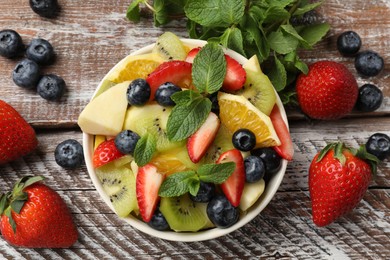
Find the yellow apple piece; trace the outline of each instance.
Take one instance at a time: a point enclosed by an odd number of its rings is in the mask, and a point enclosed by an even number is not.
[[[245,211],[251,207],[259,198],[264,191],[265,187],[265,182],[262,178],[260,181],[253,183],[245,183],[244,189],[242,195],[240,202],[239,207],[242,211]]]

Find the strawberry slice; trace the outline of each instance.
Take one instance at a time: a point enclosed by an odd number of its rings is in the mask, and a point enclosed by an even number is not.
[[[289,130],[288,129],[281,115],[279,107],[275,105],[270,115],[271,120],[273,124],[275,130],[281,142],[281,146],[275,146],[274,148],[277,153],[283,158],[287,160],[291,161],[293,157],[294,151],[293,145]]]
[[[98,146],[94,152],[93,157],[93,164],[94,168],[97,168],[110,162],[123,156],[125,154],[123,154],[119,151],[115,145],[115,139],[111,139],[103,142]]]
[[[221,185],[222,190],[226,197],[234,207],[237,207],[240,203],[241,198],[244,187],[245,181],[245,174],[244,161],[242,155],[240,151],[236,149],[232,149],[222,154],[217,161],[217,163],[232,162],[236,162],[236,167],[234,171],[230,177],[223,183]]]
[[[160,198],[158,194],[159,189],[164,179],[164,175],[160,174],[157,169],[157,167],[152,164],[148,164],[139,168],[136,179],[136,195],[141,217],[146,222],[150,221],[155,211]]]
[[[193,61],[198,52],[200,51],[201,47],[198,47],[191,49],[189,53],[188,53],[186,58],[185,61],[191,63],[193,63]]]
[[[189,88],[192,84],[192,77],[191,73],[192,69],[192,64],[184,61],[174,60],[176,61],[171,61],[165,62],[158,66],[146,79],[151,89],[151,100],[153,100],[156,91],[159,86],[166,82],[170,82],[182,88]]]
[[[202,125],[195,133],[188,138],[187,144],[187,148],[188,154],[192,162],[196,163],[200,161],[212,143],[218,131],[220,125],[220,121],[217,115],[211,112],[204,123]]]
[[[246,72],[240,63],[238,62],[234,59],[227,55],[225,55],[226,60],[227,64],[226,76],[225,77],[222,88],[226,91],[236,91],[240,89],[244,86],[246,79]]]

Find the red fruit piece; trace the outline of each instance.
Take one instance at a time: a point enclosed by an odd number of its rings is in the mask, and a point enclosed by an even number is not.
[[[184,61],[174,60],[176,61],[171,61],[165,62],[160,65],[148,76],[146,80],[151,88],[151,95],[150,99],[153,100],[156,91],[159,86],[166,82],[170,82],[182,88],[191,88],[192,82],[192,77],[191,73],[192,69],[192,64]]]
[[[94,168],[97,168],[110,162],[123,156],[125,154],[123,154],[119,151],[115,145],[115,139],[111,139],[103,142],[98,146],[94,152],[93,157],[93,164]]]
[[[0,165],[14,160],[31,152],[37,147],[38,143],[34,130],[15,109],[4,101],[0,100]]]
[[[218,131],[220,125],[220,121],[217,115],[211,112],[204,123],[202,125],[195,133],[188,138],[187,144],[187,148],[188,154],[192,162],[196,163],[200,161],[213,141]]]
[[[152,164],[148,164],[138,169],[136,180],[136,195],[141,217],[146,222],[150,221],[155,211],[160,198],[158,194],[159,189],[164,179],[164,175],[159,173],[157,167]]]
[[[225,55],[226,61],[227,63],[226,74],[222,87],[225,91],[236,91],[240,89],[244,86],[246,79],[246,72],[243,68],[241,64],[234,59],[227,55]]]
[[[69,247],[77,241],[78,237],[78,233],[70,212],[62,198],[54,190],[40,182],[43,178],[39,176],[34,177],[25,177],[15,185],[13,191],[2,195],[2,199],[6,202],[0,210],[1,214],[1,221],[0,228],[3,238],[12,245],[16,246],[34,248],[64,248]],[[11,216],[12,220],[8,217]]]
[[[364,195],[368,187],[371,177],[375,170],[378,159],[365,151],[364,145],[354,154],[340,143],[335,143],[327,146],[319,153],[314,158],[309,169],[309,188],[312,205],[313,222],[318,226],[326,226],[343,215],[351,211],[355,208]]]
[[[281,115],[279,107],[275,105],[270,115],[271,120],[275,130],[281,142],[281,146],[275,146],[274,148],[277,153],[283,158],[290,161],[293,157],[294,151],[293,145],[290,133],[288,128],[286,124]]]
[[[233,162],[236,164],[236,168],[232,174],[225,182],[221,184],[221,188],[226,197],[234,207],[237,207],[240,203],[241,198],[244,187],[245,181],[245,174],[244,161],[242,155],[240,151],[236,149],[231,150],[227,151],[222,154],[217,161],[217,163]]]
[[[297,77],[296,88],[298,101],[303,112],[312,118],[317,119],[329,120],[341,118],[351,112],[356,102],[358,95],[358,86],[356,80],[350,71],[343,64],[332,61],[319,61],[309,66],[309,71],[307,75],[301,74]]]
[[[189,53],[188,53],[186,58],[185,61],[191,63],[193,63],[193,61],[198,52],[200,51],[201,47],[198,47],[191,49]]]

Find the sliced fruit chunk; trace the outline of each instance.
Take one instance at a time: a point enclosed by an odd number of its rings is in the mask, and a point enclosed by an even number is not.
[[[126,96],[127,89],[130,82],[123,82],[112,87],[91,101],[84,109],[81,113],[78,119],[78,124],[83,132],[95,135],[116,136],[122,129],[123,123],[128,106],[128,102]]]
[[[240,91],[236,92],[237,95],[241,95],[245,97],[256,107],[266,115],[270,115],[271,112],[276,102],[276,93],[272,84],[267,75],[262,72],[258,59],[256,55],[252,56],[243,66],[247,74],[246,81],[244,87]]]
[[[184,45],[182,41],[174,34],[170,32],[166,32],[161,35],[158,38],[154,47],[152,51],[153,53],[157,53],[162,59],[167,60],[183,60],[186,58],[187,54],[187,49]]]
[[[164,179],[164,175],[158,172],[156,167],[152,164],[148,164],[139,168],[136,178],[136,193],[140,214],[142,218],[145,222],[149,222],[151,220],[160,198],[158,194],[159,189]]]
[[[287,160],[292,160],[293,158],[294,153],[294,149],[290,133],[288,128],[286,124],[281,115],[279,107],[275,105],[271,113],[270,117],[276,132],[281,142],[281,145],[273,147],[279,155],[283,158]]]
[[[192,88],[192,78],[191,74],[192,68],[192,64],[184,61],[169,61],[163,63],[154,70],[146,79],[151,89],[151,100],[153,100],[156,91],[159,86],[166,82],[170,82],[182,88],[186,88],[188,89]]]
[[[236,166],[235,170],[227,180],[221,184],[221,188],[226,197],[233,206],[237,207],[240,203],[241,198],[245,182],[245,174],[244,161],[242,156],[239,150],[233,149],[223,153],[217,161],[217,163],[234,162]]]
[[[257,201],[264,191],[265,187],[265,182],[262,178],[260,181],[253,183],[245,183],[239,207],[242,211],[246,211],[248,209]]]
[[[277,146],[281,144],[269,117],[263,113],[247,100],[245,97],[226,93],[218,93],[218,101],[220,108],[220,115],[221,123],[223,124],[233,133],[239,129],[245,128],[248,129],[254,133],[256,137],[256,148],[263,147]]]
[[[106,140],[106,137],[101,135],[96,135],[94,141],[94,150],[103,142]]]
[[[123,156],[125,156],[116,148],[114,139],[110,139],[105,141],[98,146],[94,152],[93,157],[93,166],[96,168],[100,167]]]
[[[243,87],[246,80],[246,71],[245,71],[240,63],[234,59],[227,55],[225,55],[226,61],[226,74],[222,87],[225,91],[236,91],[242,88]]]
[[[221,154],[229,150],[234,149],[234,147],[232,143],[232,133],[222,124],[221,123],[218,131],[214,140],[206,152],[204,156],[201,161],[201,163],[214,163],[217,161]]]
[[[96,170],[96,174],[101,183],[104,190],[109,197],[117,215],[121,217],[125,217],[129,215],[133,210],[138,210],[138,208],[135,190],[135,177],[132,171],[128,168],[123,166],[118,168],[113,162],[105,165],[97,169]]]
[[[149,103],[141,107],[132,106],[127,111],[123,126],[124,129],[133,131],[142,137],[146,134],[151,134],[155,136],[157,141],[156,147],[157,151],[161,152],[169,150],[183,145],[185,142],[177,142],[169,141],[166,132],[166,126],[168,118],[172,108],[164,107],[158,104],[153,102],[154,103]]]
[[[207,216],[206,210],[207,208],[207,203],[198,203],[194,202],[189,198],[188,193],[179,197],[165,197],[161,198],[160,210],[166,219],[171,229],[178,231],[190,231],[195,232],[205,227],[210,226],[210,222]]]
[[[217,133],[220,125],[220,121],[217,115],[211,112],[207,118],[200,128],[192,135],[188,138],[187,142],[187,146],[188,154],[192,162],[196,163],[200,161],[214,140]]]
[[[151,161],[150,163],[156,166],[159,172],[165,175],[169,175],[178,172],[184,171],[187,169],[196,169],[197,166],[191,161],[188,155],[187,150],[185,146],[181,147],[172,149],[172,150],[157,154]]]
[[[147,53],[149,54],[135,55],[129,55],[116,66],[115,69],[108,74],[105,79],[116,83],[120,83],[124,81],[130,81],[139,78],[145,78],[161,64],[163,60],[159,54],[155,53]]]
[[[192,49],[191,49],[187,55],[187,57],[185,59],[186,62],[193,63],[193,61],[198,52],[200,51],[201,47],[197,47]]]

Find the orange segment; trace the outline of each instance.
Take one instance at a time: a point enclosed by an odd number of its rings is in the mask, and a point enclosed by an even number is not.
[[[256,135],[256,148],[264,147],[277,146],[281,144],[269,117],[263,113],[247,100],[245,97],[226,93],[218,93],[218,101],[220,108],[220,117],[221,121],[232,133],[239,129],[244,128],[251,130]]]

